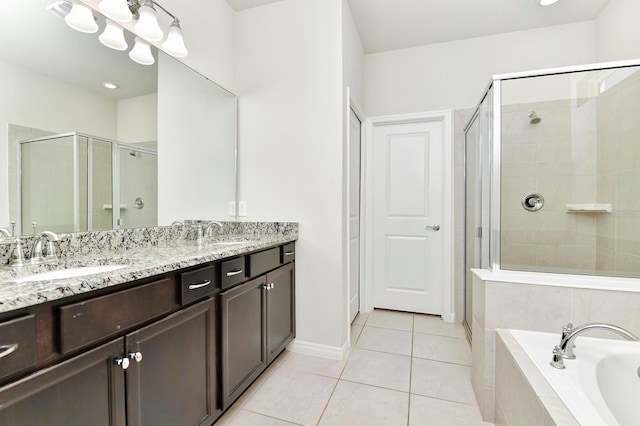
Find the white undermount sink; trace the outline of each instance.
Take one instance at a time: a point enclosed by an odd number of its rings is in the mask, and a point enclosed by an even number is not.
[[[92,266],[80,267],[58,270],[47,272],[38,273],[10,280],[10,282],[19,283],[63,279],[105,273],[126,267],[126,265],[101,265],[99,266]]]

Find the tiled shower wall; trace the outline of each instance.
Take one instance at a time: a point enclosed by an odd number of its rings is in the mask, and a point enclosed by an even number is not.
[[[596,202],[596,146],[595,99],[581,100],[565,100],[520,104],[503,106],[502,121],[502,169],[501,226],[501,269],[507,269],[570,273],[595,273],[596,263],[596,215],[592,213],[567,213],[567,204],[584,204]],[[530,193],[540,193],[544,198],[544,206],[540,211],[530,212],[521,207],[521,198]],[[537,124],[532,124],[527,114],[534,110],[542,120]]]
[[[597,274],[640,277],[640,121],[638,117],[640,110],[640,72],[635,72],[624,80],[606,91],[597,98],[597,176],[596,181],[598,202],[613,204],[613,213],[609,215],[600,215],[596,217],[596,270]]]

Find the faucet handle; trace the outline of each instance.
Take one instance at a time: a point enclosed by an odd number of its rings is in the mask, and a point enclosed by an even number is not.
[[[573,325],[570,321],[568,324],[562,327],[562,339],[564,339],[573,329]]]
[[[557,369],[564,369],[566,368],[564,364],[563,357],[562,348],[558,345],[556,345],[553,350],[553,357],[551,362],[550,363],[551,366]]]

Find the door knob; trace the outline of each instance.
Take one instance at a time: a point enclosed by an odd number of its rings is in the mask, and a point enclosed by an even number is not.
[[[426,230],[431,229],[434,231],[438,231],[440,229],[440,225],[430,225],[425,227]]]

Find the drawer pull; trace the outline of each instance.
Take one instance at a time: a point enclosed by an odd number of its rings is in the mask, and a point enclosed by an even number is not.
[[[211,280],[207,280],[199,283],[194,284],[190,284],[188,287],[189,290],[195,290],[201,288],[202,288],[211,284]]]
[[[13,344],[5,345],[0,345],[0,358],[4,357],[9,355],[17,350],[19,345],[17,343]]]
[[[296,252],[292,251],[288,251],[283,254],[286,256],[290,256],[294,254]]]
[[[229,277],[237,275],[243,273],[243,269],[238,269],[240,270],[231,271],[226,273],[226,276]]]

